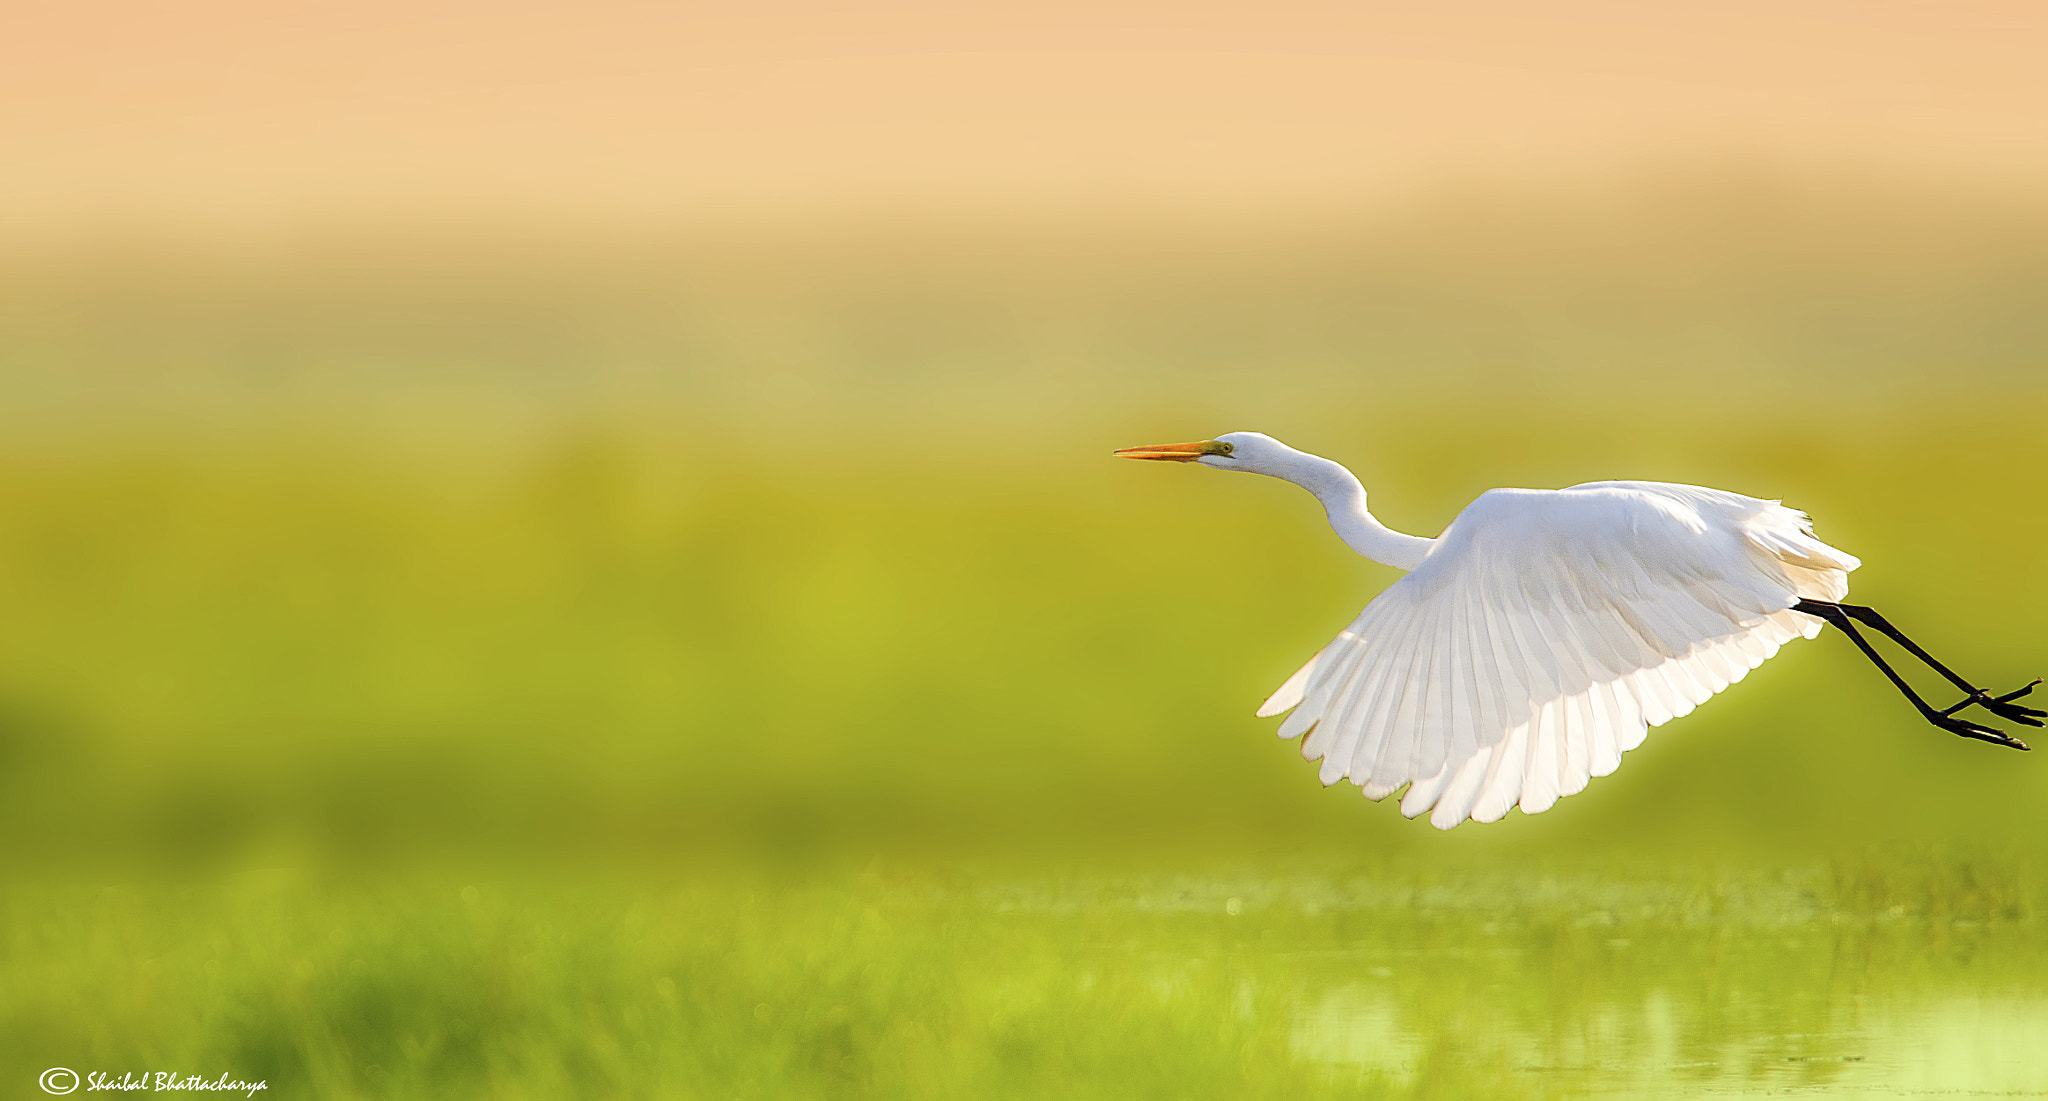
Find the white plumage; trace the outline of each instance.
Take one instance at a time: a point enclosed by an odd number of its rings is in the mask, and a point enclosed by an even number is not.
[[[1798,637],[1818,635],[1823,621],[1788,610],[1801,598],[1840,602],[1858,560],[1815,539],[1804,515],[1774,502],[1687,485],[1604,481],[1556,491],[1492,490],[1472,502],[1437,539],[1417,568],[1374,598],[1356,620],[1260,708],[1261,717],[1293,710],[1278,732],[1283,739],[1302,736],[1304,757],[1320,761],[1324,784],[1351,779],[1377,800],[1408,784],[1401,812],[1447,829],[1464,820],[1495,821],[1515,805],[1535,814],[1617,768],[1622,754],[1642,744],[1648,728],[1685,715]]]
[[[1536,814],[1609,772],[1657,726],[1688,713],[1797,638],[1818,635],[1824,621],[1790,610],[1800,599],[1840,602],[1859,560],[1816,539],[1804,514],[1774,502],[1693,486],[1648,482],[1597,482],[1560,490],[1495,489],[1476,498],[1434,541],[1391,532],[1366,511],[1364,490],[1345,468],[1255,433],[1233,433],[1199,444],[1125,450],[1130,458],[1170,458],[1286,478],[1316,493],[1341,537],[1362,555],[1410,571],[1372,600],[1349,627],[1282,685],[1257,714],[1287,714],[1278,735],[1299,738],[1326,785],[1349,779],[1375,800],[1407,787],[1400,810],[1446,830],[1465,820],[1495,821],[1515,805]]]

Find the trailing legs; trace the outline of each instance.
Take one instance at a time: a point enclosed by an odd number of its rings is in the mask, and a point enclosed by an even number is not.
[[[1803,600],[1791,609],[1820,618],[1840,629],[1895,684],[1930,723],[1955,734],[2023,750],[2030,748],[2023,742],[2000,731],[1959,718],[1956,713],[1974,704],[1999,717],[2023,725],[2041,727],[2048,712],[2014,703],[2042,682],[2038,679],[2010,693],[1995,697],[1971,684],[1922,649],[1870,607]],[[1889,638],[1967,694],[1963,701],[1940,711],[1923,700],[1871,645],[1855,625],[1859,622]]]

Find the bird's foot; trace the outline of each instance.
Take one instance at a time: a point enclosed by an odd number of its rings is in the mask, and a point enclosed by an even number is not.
[[[1993,743],[2021,750],[2031,749],[2026,743],[2001,731],[1974,723],[1949,714],[1935,712],[1927,716],[1933,724],[1959,736]]]
[[[2014,691],[1995,697],[1981,690],[1973,691],[1969,697],[1945,711],[1943,715],[1951,715],[1964,708],[1972,705],[1981,706],[2000,718],[2027,726],[2042,727],[2048,716],[2048,711],[2025,706],[2012,702],[2031,693],[2042,681],[2038,679]]]
[[[2016,690],[1994,698],[1981,704],[1993,713],[2010,721],[2038,727],[2044,726],[2044,719],[2048,719],[2048,711],[2015,704],[2011,701],[2029,695],[2042,681],[2038,678]]]

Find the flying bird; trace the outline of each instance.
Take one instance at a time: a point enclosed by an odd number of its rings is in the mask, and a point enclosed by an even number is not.
[[[1342,541],[1366,558],[1405,572],[1257,709],[1262,718],[1291,712],[1277,730],[1283,740],[1300,737],[1325,786],[1349,779],[1376,801],[1407,787],[1399,808],[1410,819],[1427,812],[1436,828],[1499,820],[1513,805],[1535,815],[1608,773],[1657,726],[1688,713],[1774,655],[1783,644],[1834,624],[1883,672],[1929,723],[1956,735],[2025,750],[2025,742],[1958,714],[1972,705],[2013,723],[2039,727],[2048,713],[2015,703],[2041,681],[1995,697],[1952,672],[1869,607],[1843,603],[1857,558],[1816,539],[1806,515],[1776,502],[1690,485],[1634,481],[1593,482],[1560,490],[1492,489],[1478,496],[1434,539],[1394,532],[1371,515],[1363,485],[1346,467],[1255,432],[1232,432],[1208,441],[1121,449],[1120,457],[1185,463],[1281,478],[1313,493]],[[1928,704],[1875,650],[1858,625],[1888,637],[1967,695],[1943,710]]]

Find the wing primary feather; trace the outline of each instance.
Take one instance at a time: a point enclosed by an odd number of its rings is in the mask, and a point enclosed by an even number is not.
[[[1258,707],[1254,716],[1264,718],[1275,716],[1293,708],[1302,702],[1307,684],[1317,662],[1328,648],[1323,651],[1319,651],[1293,674]]]
[[[1527,815],[1540,813],[1556,803],[1558,797],[1556,732],[1557,704],[1553,701],[1541,707],[1532,721],[1531,739],[1520,806]]]
[[[1350,750],[1347,774],[1362,785],[1374,776],[1372,766],[1377,740],[1385,724],[1386,698],[1391,686],[1398,693],[1405,667],[1406,652],[1398,649],[1374,656],[1372,673],[1361,683],[1354,699],[1347,701],[1345,723],[1352,729],[1352,736],[1347,740]]]
[[[1490,659],[1490,648],[1484,637],[1483,613],[1479,611],[1476,588],[1467,581],[1460,589],[1462,615],[1460,636],[1461,674],[1459,683],[1453,686],[1454,698],[1452,741],[1446,759],[1469,760],[1484,747],[1497,743],[1505,730],[1488,726],[1489,718],[1486,699],[1488,674],[1481,670]]]
[[[1573,728],[1572,736],[1564,740],[1565,751],[1561,772],[1560,787],[1561,795],[1575,794],[1584,789],[1591,777],[1592,755],[1597,735],[1595,729],[1596,718],[1592,704],[1592,689],[1571,698],[1567,702]]]
[[[1492,748],[1483,793],[1472,813],[1473,820],[1483,823],[1497,821],[1507,813],[1520,798],[1528,741],[1528,725],[1524,724],[1508,732],[1502,742]]]
[[[1399,783],[1383,784],[1373,781],[1368,781],[1361,785],[1361,792],[1364,798],[1377,802],[1398,791],[1403,785]]]
[[[1440,830],[1448,830],[1468,819],[1479,797],[1486,772],[1487,761],[1483,757],[1476,755],[1461,763],[1446,765],[1447,771],[1455,768],[1455,775],[1438,800],[1431,816],[1431,825]]]
[[[1372,659],[1366,641],[1366,634],[1398,613],[1384,612],[1370,619],[1365,615],[1347,633],[1352,641],[1341,667],[1333,669],[1328,678],[1318,677],[1320,702],[1316,709],[1317,725],[1302,745],[1304,759],[1327,761],[1334,742],[1342,736],[1341,714],[1345,696],[1351,684],[1369,668]]]
[[[1380,741],[1371,771],[1374,777],[1384,782],[1417,779],[1412,769],[1414,732],[1420,721],[1430,660],[1433,656],[1426,648],[1418,647],[1409,654],[1408,674],[1404,680],[1392,716]],[[1427,637],[1429,633],[1426,618],[1420,636]],[[1425,608],[1425,613],[1434,613],[1434,605]]]
[[[1363,784],[1375,777],[1374,767],[1378,751],[1399,695],[1404,690],[1407,654],[1398,651],[1382,655],[1371,679],[1363,686],[1349,722],[1356,724],[1357,734],[1350,763],[1350,775]],[[1407,778],[1395,776],[1387,779],[1397,787]]]
[[[1501,616],[1504,642],[1510,646],[1510,665],[1526,689],[1531,714],[1545,702],[1562,694],[1550,659],[1541,648],[1538,634],[1531,624],[1532,616],[1527,607],[1504,603]],[[1514,588],[1505,577],[1496,578],[1496,592],[1506,596]]]
[[[1428,778],[1417,778],[1409,787],[1400,804],[1400,811],[1404,817],[1414,819],[1434,807],[1453,778],[1453,769],[1447,765]]]
[[[1474,636],[1472,657],[1475,667],[1472,689],[1475,697],[1475,734],[1481,743],[1502,741],[1516,722],[1510,718],[1511,710],[1508,703],[1509,689],[1502,668],[1503,656],[1493,611],[1490,607],[1483,574],[1476,573],[1470,580]]]
[[[1494,658],[1492,666],[1500,686],[1500,726],[1503,730],[1527,724],[1534,711],[1534,701],[1540,697],[1527,668],[1528,661],[1515,634],[1514,622],[1506,603],[1498,599],[1498,588],[1491,570],[1479,570],[1476,579],[1481,591],[1481,605]]]
[[[1412,604],[1402,604],[1389,614],[1380,633],[1385,647],[1374,647],[1370,638],[1362,640],[1354,667],[1347,674],[1337,695],[1333,696],[1326,716],[1333,732],[1319,777],[1325,785],[1332,784],[1348,775],[1358,775],[1353,766],[1358,742],[1362,735],[1359,705],[1371,682],[1388,675],[1390,666],[1398,665],[1406,641],[1412,634],[1415,609]]]
[[[1464,760],[1454,754],[1453,747],[1459,736],[1458,725],[1465,695],[1466,662],[1461,590],[1454,588],[1437,594],[1444,606],[1440,626],[1434,637],[1436,652],[1431,686],[1432,694],[1431,721],[1418,732],[1415,771],[1419,774],[1447,765],[1455,772]]]
[[[1617,754],[1625,753],[1639,746],[1646,736],[1647,724],[1643,716],[1640,703],[1636,696],[1632,678],[1611,683],[1608,687],[1612,699],[1616,721],[1615,737]]]
[[[1407,774],[1416,777],[1435,774],[1444,767],[1443,754],[1451,678],[1449,639],[1453,606],[1445,594],[1432,602],[1431,624],[1426,637],[1430,642],[1427,671],[1423,680],[1419,720],[1412,731],[1407,750]]]

